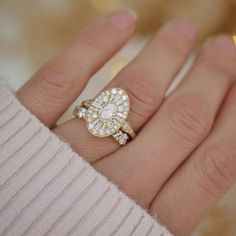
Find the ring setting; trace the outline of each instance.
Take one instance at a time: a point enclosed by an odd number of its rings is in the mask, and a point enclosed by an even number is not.
[[[73,114],[77,117],[86,120],[86,124],[89,131],[92,135],[99,137],[103,137],[112,136],[119,144],[124,145],[135,137],[135,133],[127,119],[130,108],[130,100],[128,95],[123,89],[119,88],[111,88],[104,91],[99,94],[92,100],[87,100],[83,101],[81,105],[75,108]]]

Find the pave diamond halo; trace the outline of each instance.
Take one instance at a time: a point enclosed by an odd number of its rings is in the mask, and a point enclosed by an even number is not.
[[[103,137],[112,136],[120,145],[124,145],[134,138],[136,135],[130,123],[127,119],[130,108],[130,102],[128,94],[124,90],[120,88],[110,88],[98,94],[95,98],[91,100],[87,100],[83,101],[81,105],[75,107],[73,114],[77,117],[86,121],[86,125],[90,133],[98,137]]]
[[[122,126],[125,122],[129,113],[130,105],[129,97],[123,89],[117,88],[113,88],[105,91],[96,96],[91,104],[88,109],[87,114],[85,118],[88,130],[94,135],[100,137],[104,137],[109,136],[117,132]]]

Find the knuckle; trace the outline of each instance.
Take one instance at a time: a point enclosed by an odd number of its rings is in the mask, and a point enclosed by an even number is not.
[[[170,53],[178,59],[181,58],[185,58],[188,52],[188,48],[190,48],[185,46],[189,44],[189,41],[184,37],[181,36],[180,33],[174,26],[173,29],[175,32],[175,36],[177,37],[173,37],[173,31],[169,32],[163,32],[159,38],[163,46],[164,44],[166,48],[172,52]]]
[[[154,81],[155,76],[153,73],[149,72],[130,71],[128,78],[130,79],[122,80],[121,85],[127,92],[129,95],[132,102],[132,104],[138,104],[133,107],[134,111],[136,106],[140,109],[136,109],[142,112],[142,114],[149,114],[153,112],[161,101],[163,97],[163,91],[151,82]]]
[[[36,82],[38,83],[38,87],[42,94],[46,94],[56,98],[61,98],[70,92],[71,86],[72,88],[71,83],[72,84],[70,79],[68,79],[68,74],[66,75],[60,62],[56,62],[55,64],[53,63],[46,65],[45,68],[40,71],[37,75]]]
[[[225,62],[218,62],[217,59],[215,59],[210,57],[204,56],[206,57],[202,57],[202,64],[206,71],[208,71],[215,76],[219,78],[223,78],[229,80],[230,82],[233,78],[233,71],[225,66]]]
[[[201,173],[203,178],[201,178],[201,186],[214,195],[215,195],[220,192],[226,190],[232,183],[235,177],[235,172],[234,165],[232,165],[232,160],[235,160],[236,154],[230,151],[229,150],[228,152],[226,147],[219,147],[219,145],[216,146],[209,149],[201,156],[200,157],[197,162]]]
[[[190,144],[194,144],[201,141],[205,137],[208,132],[210,128],[211,123],[207,112],[203,108],[196,99],[192,99],[188,98],[186,99],[180,98],[166,105],[166,111],[164,117],[165,122],[167,130],[170,136],[178,141],[178,142]]]
[[[206,47],[206,49],[203,49],[203,50],[199,58],[199,62],[201,62],[202,67],[203,65],[204,70],[208,71],[212,74],[217,77],[226,79],[230,81],[232,81],[235,75],[235,70],[232,66],[228,59],[225,55],[219,55],[219,51],[217,47],[213,45]]]
[[[93,32],[95,31],[88,29],[85,33],[80,35],[79,40],[79,41],[83,48],[84,47],[89,48],[93,50],[99,51],[106,50],[108,42],[105,40],[100,39],[103,37],[97,32]]]

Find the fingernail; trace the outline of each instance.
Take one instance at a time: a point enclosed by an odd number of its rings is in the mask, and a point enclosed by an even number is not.
[[[215,39],[215,43],[220,47],[226,52],[230,55],[234,56],[235,54],[236,56],[236,47],[232,38],[230,37],[224,36],[220,36]]]
[[[129,28],[133,25],[137,18],[137,17],[136,13],[132,10],[127,10],[120,12],[116,13],[111,16],[110,15],[110,19],[112,23],[115,28],[121,31],[127,30]]]
[[[196,34],[196,30],[193,24],[187,21],[180,21],[182,22],[177,22],[176,24],[177,26],[184,35],[190,39],[191,39],[195,38]]]

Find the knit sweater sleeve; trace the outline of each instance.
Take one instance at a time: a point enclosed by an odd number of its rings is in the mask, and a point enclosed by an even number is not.
[[[123,193],[112,183],[99,173],[94,170],[90,164],[86,162],[65,143],[56,136],[25,108],[8,88],[0,85],[0,235],[98,235],[104,236],[109,235],[152,235],[171,236],[166,228],[160,224],[132,200]]]

